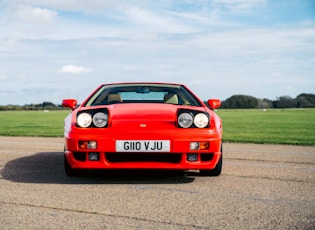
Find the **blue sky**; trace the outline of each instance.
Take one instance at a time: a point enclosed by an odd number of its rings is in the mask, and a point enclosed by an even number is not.
[[[183,83],[193,90],[201,99],[216,98],[224,100],[233,95],[238,94],[250,95],[259,98],[267,98],[273,100],[280,96],[296,97],[299,93],[315,93],[315,0],[158,0],[154,1],[136,0],[119,1],[111,0],[52,0],[48,1],[34,0],[0,0],[0,105],[40,103],[46,100],[60,105],[62,98],[76,98],[81,102],[99,85],[103,83],[135,81],[150,81]]]

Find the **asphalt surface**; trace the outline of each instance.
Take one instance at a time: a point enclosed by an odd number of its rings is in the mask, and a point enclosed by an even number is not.
[[[157,171],[102,171],[90,172],[87,177],[77,178],[69,178],[63,172],[63,138],[0,137],[0,229],[190,229],[315,229],[315,146],[264,145],[223,143],[224,157],[222,174],[218,177],[201,177],[197,171],[179,172]]]

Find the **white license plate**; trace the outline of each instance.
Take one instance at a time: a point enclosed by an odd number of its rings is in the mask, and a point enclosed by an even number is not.
[[[116,152],[170,152],[170,141],[168,140],[116,140]]]

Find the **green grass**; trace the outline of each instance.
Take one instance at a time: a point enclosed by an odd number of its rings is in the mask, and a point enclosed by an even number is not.
[[[223,123],[223,142],[263,143],[282,144],[307,145],[315,145],[315,109],[267,109],[266,111],[258,110],[237,110],[219,109],[217,112],[222,119]],[[5,136],[31,136],[54,137],[63,137],[63,120],[70,112],[70,110],[63,110],[61,111],[52,111],[48,112],[38,111],[4,111],[0,112],[0,135]]]
[[[268,109],[265,111],[256,109],[258,110],[220,110],[216,113],[222,118],[223,124],[223,140],[227,142],[265,143],[280,144],[309,145],[315,145],[315,109]]]
[[[7,136],[30,136],[53,137],[63,137],[63,121],[66,116],[70,113],[70,110],[63,110],[61,111],[51,111],[47,112],[41,111],[6,111],[0,112],[0,119],[1,123],[0,128],[0,135]]]

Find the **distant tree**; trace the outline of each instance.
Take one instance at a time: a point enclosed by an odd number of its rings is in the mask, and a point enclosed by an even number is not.
[[[274,107],[277,108],[292,108],[296,107],[297,104],[295,99],[293,99],[289,96],[282,96],[277,99],[279,100],[274,101]]]
[[[264,98],[265,99],[258,99],[258,108],[273,108],[274,106],[272,101],[268,99]]]
[[[56,107],[56,105],[54,103],[50,102],[44,102],[40,105],[43,107]]]
[[[17,110],[18,108],[18,106],[12,105],[8,105],[4,106],[0,106],[0,111],[6,111]]]
[[[308,94],[304,93],[299,95],[298,95],[295,100],[296,100],[297,106],[297,107],[302,108],[314,108],[315,106],[315,94]]]
[[[41,107],[37,104],[24,104],[26,105],[22,106],[22,109],[25,110],[39,110],[40,108]]]
[[[254,97],[245,95],[235,95],[222,102],[222,108],[229,108],[233,109],[238,108],[258,108],[258,99]]]

